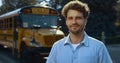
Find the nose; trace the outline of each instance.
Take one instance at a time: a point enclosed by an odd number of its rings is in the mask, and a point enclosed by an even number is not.
[[[77,19],[75,17],[72,21],[73,24],[77,22]]]

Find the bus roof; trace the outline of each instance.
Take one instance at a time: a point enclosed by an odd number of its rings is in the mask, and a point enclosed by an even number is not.
[[[0,15],[0,19],[10,18],[8,17],[19,15],[22,11],[23,10],[27,8],[37,7],[41,7],[48,8],[52,10],[55,10],[57,12],[55,9],[49,7],[39,6],[25,6],[27,7],[20,8],[7,13]]]
[[[17,15],[21,9],[20,7],[19,9],[17,9],[13,11],[0,15],[0,19],[8,18],[8,17]]]

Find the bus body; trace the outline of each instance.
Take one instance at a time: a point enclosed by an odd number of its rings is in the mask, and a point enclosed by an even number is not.
[[[28,7],[24,7],[13,11],[2,15],[0,17],[0,45],[2,46],[6,46],[11,48],[13,53],[13,55],[16,50],[17,50],[17,53],[18,57],[19,57],[27,51],[32,49],[43,48],[48,48],[52,46],[54,42],[64,37],[64,33],[59,29],[58,23],[58,19],[59,15],[56,10],[53,9],[48,7],[36,6],[30,6]]]

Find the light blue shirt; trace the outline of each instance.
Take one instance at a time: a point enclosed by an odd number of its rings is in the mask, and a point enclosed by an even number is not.
[[[81,42],[80,43],[74,51],[74,49],[72,45],[70,40],[69,35],[66,37],[60,40],[55,43],[54,44],[52,48],[46,63],[113,63],[105,46],[103,43],[103,42],[100,41],[93,38],[89,36],[85,33],[85,35],[83,41]]]

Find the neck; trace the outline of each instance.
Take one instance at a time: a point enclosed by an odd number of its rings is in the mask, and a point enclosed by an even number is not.
[[[76,34],[70,33],[70,39],[73,44],[77,44],[81,42],[84,38],[84,32],[80,32],[82,33]]]

